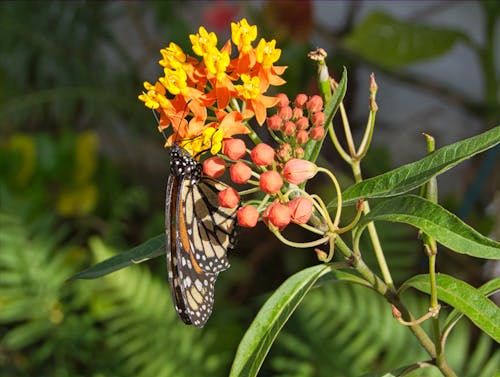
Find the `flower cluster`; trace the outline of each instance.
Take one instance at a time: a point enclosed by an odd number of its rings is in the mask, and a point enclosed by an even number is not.
[[[231,24],[232,38],[221,48],[217,48],[218,40],[216,34],[208,31],[202,26],[197,34],[189,35],[195,57],[189,56],[176,44],[172,42],[169,46],[161,50],[162,59],[159,61],[164,73],[154,84],[144,82],[145,91],[138,97],[147,107],[156,110],[160,115],[159,128],[162,132],[171,126],[173,130],[165,145],[171,146],[173,142],[178,143],[192,155],[197,158],[207,150],[216,155],[222,147],[222,141],[235,135],[248,133],[247,122],[254,117],[261,126],[266,118],[266,109],[275,105],[280,99],[264,95],[270,86],[281,85],[285,82],[280,76],[287,67],[273,65],[281,56],[281,50],[275,47],[275,40],[267,41],[261,38],[256,47],[251,44],[257,39],[257,27],[249,25],[246,19]],[[232,58],[233,43],[237,50],[236,56]]]
[[[217,36],[200,26],[198,34],[189,35],[195,57],[189,56],[174,42],[161,51],[162,58],[159,62],[165,74],[154,83],[144,82],[145,91],[138,97],[148,107],[158,112],[160,116],[158,129],[162,132],[171,127],[171,134],[167,139],[166,147],[177,143],[198,160],[208,150],[213,156],[203,160],[203,174],[218,179],[227,169],[233,185],[247,185],[240,191],[231,186],[220,192],[218,198],[221,206],[229,208],[239,208],[237,214],[240,225],[253,228],[260,219],[272,229],[281,230],[291,222],[298,224],[307,224],[312,214],[315,200],[298,186],[315,175],[318,169],[315,164],[303,159],[305,144],[323,139],[325,118],[321,96],[298,94],[292,104],[286,94],[279,94],[275,97],[263,95],[270,87],[283,84],[284,80],[280,77],[286,67],[274,66],[282,51],[276,48],[276,42],[261,39],[255,48],[252,44],[257,38],[257,28],[248,24],[244,18],[239,22],[231,24],[232,37],[221,49],[217,47]],[[249,120],[254,118],[260,126],[265,123],[277,147],[262,143],[257,135],[248,125]],[[248,148],[242,139],[232,137],[239,134],[248,134],[256,146]],[[243,195],[261,193],[260,198],[242,200]],[[274,109],[274,114],[267,119],[267,109]],[[231,57],[234,47],[238,51]]]

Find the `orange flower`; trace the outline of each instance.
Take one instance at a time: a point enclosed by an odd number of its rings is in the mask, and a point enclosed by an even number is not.
[[[260,87],[260,79],[256,76],[252,77],[242,73],[241,78],[244,84],[234,86],[239,97],[246,102],[247,108],[255,114],[258,124],[262,125],[266,118],[266,109],[274,106],[278,103],[280,99],[276,97],[263,96]]]

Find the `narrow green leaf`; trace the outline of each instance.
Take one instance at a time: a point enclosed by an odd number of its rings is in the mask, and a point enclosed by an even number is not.
[[[164,254],[166,242],[164,233],[163,234],[150,239],[144,243],[133,248],[125,252],[116,255],[108,259],[94,265],[72,276],[67,280],[86,279],[92,279],[97,278],[128,266],[132,264],[137,264]]]
[[[412,195],[408,195],[389,199],[377,204],[369,214],[361,219],[355,234],[355,239],[356,245],[359,241],[360,235],[369,222],[374,221],[384,221],[406,223],[420,229],[443,245],[456,252],[469,255],[476,257],[490,259],[500,259],[500,243],[490,239],[482,235],[474,229],[460,220],[458,217],[437,204],[433,203],[426,199]]]
[[[347,71],[344,67],[341,79],[339,83],[337,88],[326,104],[324,108],[325,118],[325,123],[324,121],[325,128],[331,123],[346,93],[347,87]],[[321,140],[314,140],[310,139],[304,147],[304,159],[314,162],[316,161],[318,157],[325,138]]]
[[[286,280],[273,294],[262,307],[242,339],[237,350],[230,373],[230,377],[249,377],[256,376],[272,344],[283,326],[305,296],[319,278],[333,269],[330,265],[317,265],[298,272]]]
[[[414,24],[396,19],[385,13],[376,11],[367,16],[365,20],[356,27],[353,32],[343,40],[343,45],[363,58],[385,67],[396,67],[423,60],[440,56],[448,51],[458,42],[463,41],[468,42],[468,38],[463,32],[453,29],[431,26]]]
[[[406,193],[417,188],[426,182],[431,178],[440,174],[448,170],[463,161],[500,143],[500,125],[490,130],[481,134],[455,143],[441,148],[422,159],[412,163],[404,165],[395,169],[375,177],[365,180],[350,187],[342,193],[343,205],[351,205],[356,204],[359,199],[379,198],[395,196]],[[336,198],[329,205],[329,207],[336,207]]]
[[[465,282],[445,274],[437,274],[436,278],[438,298],[461,312],[466,316],[477,326],[496,341],[500,343],[500,308],[478,290]],[[430,284],[428,275],[418,275],[411,278],[404,283],[400,290],[404,291],[407,287],[412,287],[425,293],[430,294]]]
[[[479,293],[480,293],[487,297],[499,291],[500,291],[500,276],[486,283],[479,288],[478,289]],[[443,332],[447,328],[456,324],[456,322],[464,315],[458,309],[454,309],[448,316],[443,326]]]

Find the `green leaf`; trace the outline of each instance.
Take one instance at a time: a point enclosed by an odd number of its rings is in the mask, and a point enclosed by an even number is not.
[[[331,123],[346,93],[347,87],[347,71],[344,66],[341,80],[340,81],[337,88],[326,104],[324,109],[325,117],[325,123],[324,121],[325,129]],[[316,161],[318,157],[325,138],[321,140],[314,140],[310,139],[304,147],[304,159],[312,162]]]
[[[352,186],[343,192],[342,196],[343,200],[343,205],[351,205],[356,204],[359,199],[379,198],[395,196],[405,193],[417,188],[426,182],[431,178],[440,174],[448,170],[466,159],[495,146],[500,142],[500,125],[490,130],[481,134],[455,143],[441,148],[422,159],[412,163],[404,165],[381,175],[365,180]],[[329,205],[329,207],[336,207],[336,198]]]
[[[298,272],[286,280],[273,294],[262,307],[245,334],[238,347],[230,373],[230,377],[242,376],[247,377],[256,376],[272,344],[283,326],[305,296],[319,278],[332,270],[332,266],[328,265],[317,265]]]
[[[141,263],[145,261],[159,256],[165,253],[165,247],[166,243],[164,234],[163,234],[150,239],[144,243],[133,248],[125,252],[116,255],[90,267],[72,276],[67,280],[86,279],[94,279],[131,265]]]
[[[384,221],[406,223],[420,229],[443,245],[456,252],[469,255],[476,257],[490,259],[500,259],[500,243],[490,239],[482,235],[474,229],[463,222],[455,215],[451,213],[439,205],[421,197],[410,195],[388,199],[378,204],[377,204],[369,214],[361,219],[355,234],[355,243],[358,244],[360,236],[365,227],[372,221]]]
[[[477,289],[462,281],[446,274],[437,274],[436,277],[438,299],[450,305],[460,311],[472,321],[477,326],[496,341],[500,343],[500,308]],[[428,275],[418,275],[406,281],[399,290],[403,291],[409,287],[412,287],[425,293],[430,294],[430,283]]]
[[[377,11],[367,16],[365,20],[356,27],[353,32],[343,40],[344,46],[363,58],[385,67],[396,67],[423,60],[437,57],[447,52],[458,42],[469,42],[468,38],[463,32],[453,29],[415,24],[398,20],[385,13]]]
[[[485,296],[489,296],[499,291],[500,291],[500,276],[486,283],[476,290]],[[456,323],[463,315],[458,309],[454,309],[448,316],[443,326],[443,330],[450,326],[454,326]]]

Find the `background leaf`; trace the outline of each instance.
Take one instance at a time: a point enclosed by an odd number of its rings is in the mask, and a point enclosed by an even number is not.
[[[500,259],[500,243],[490,239],[482,235],[474,229],[463,222],[459,218],[442,207],[426,199],[413,195],[409,195],[385,200],[375,206],[371,212],[360,220],[354,239],[358,240],[365,226],[372,221],[385,221],[406,223],[420,229],[440,243],[445,246],[456,252],[481,258],[494,259]]]
[[[481,134],[455,143],[441,148],[422,159],[412,163],[404,165],[381,175],[367,179],[348,188],[342,193],[343,205],[351,205],[356,204],[359,199],[363,199],[389,197],[405,193],[418,187],[433,177],[438,175],[448,170],[466,159],[495,146],[500,142],[500,125],[494,128]],[[329,207],[336,207],[336,198],[329,203]]]
[[[447,303],[460,311],[482,330],[498,342],[500,342],[500,309],[490,300],[482,294],[479,290],[460,280],[444,274],[437,274],[436,278],[439,300]],[[409,287],[412,287],[426,293],[430,293],[430,284],[428,275],[417,275],[404,283],[401,288],[403,291]]]
[[[453,47],[457,42],[469,42],[468,37],[459,30],[414,24],[398,20],[385,13],[377,11],[368,15],[364,21],[355,28],[353,32],[343,40],[344,45],[358,55],[377,64],[387,67],[396,67],[442,55]]]
[[[141,263],[145,261],[159,256],[165,253],[165,235],[161,234],[125,252],[116,255],[90,267],[72,276],[69,280],[84,279],[94,279],[131,265]]]

